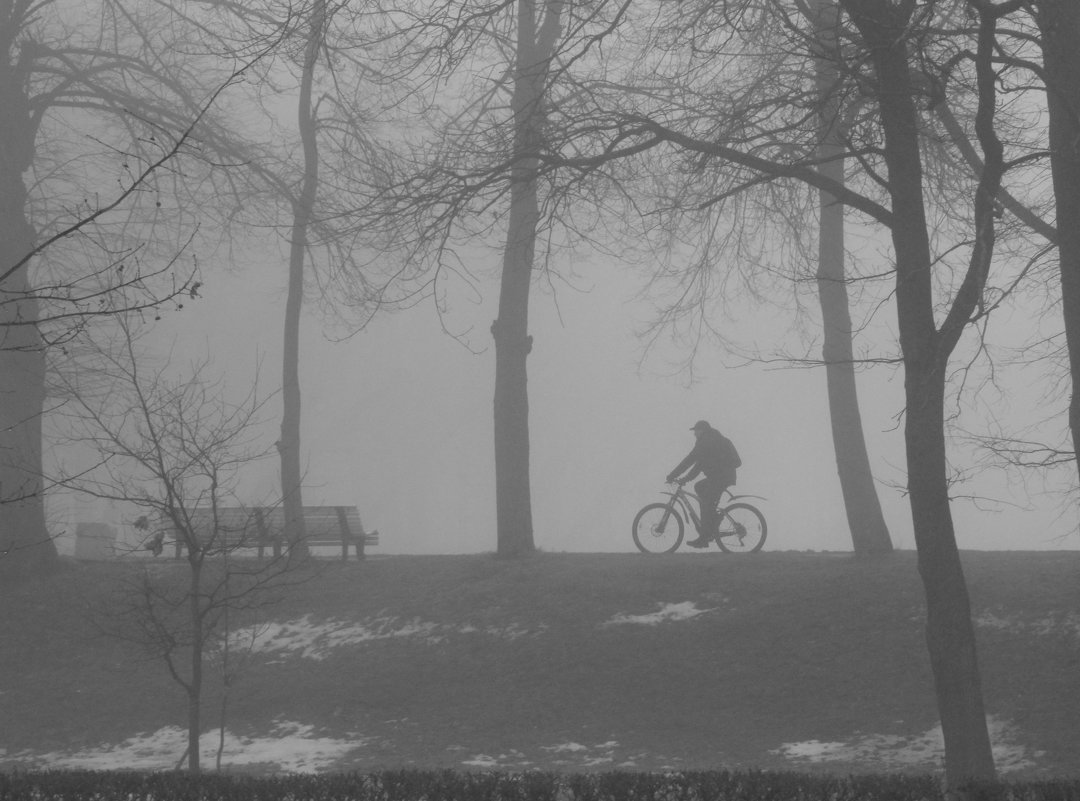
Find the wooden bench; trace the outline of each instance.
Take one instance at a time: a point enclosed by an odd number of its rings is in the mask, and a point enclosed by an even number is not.
[[[266,548],[272,548],[275,557],[279,557],[285,544],[284,529],[284,509],[280,506],[270,507],[219,507],[216,511],[217,524],[215,536],[214,509],[198,508],[191,511],[191,521],[196,537],[203,543],[215,539],[210,553],[223,553],[245,548],[257,548],[259,559],[263,558]],[[357,559],[364,559],[366,547],[379,545],[379,531],[365,532],[357,506],[304,506],[303,513],[306,535],[306,544],[310,547],[341,547],[341,559],[347,560],[350,546],[355,548]],[[185,545],[184,540],[174,532],[175,557],[180,558]]]

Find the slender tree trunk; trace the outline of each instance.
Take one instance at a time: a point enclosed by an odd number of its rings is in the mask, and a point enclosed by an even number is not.
[[[325,0],[315,0],[304,58],[298,109],[298,124],[304,152],[304,174],[300,193],[293,203],[294,218],[290,247],[289,277],[284,330],[283,388],[283,414],[279,444],[286,539],[295,554],[307,553],[303,506],[301,452],[301,391],[299,375],[300,323],[304,292],[304,273],[307,245],[307,235],[318,183],[318,156],[315,123],[312,116],[312,87],[325,21]]]
[[[42,427],[45,399],[45,349],[36,324],[39,318],[38,303],[34,296],[26,264],[0,282],[0,446],[0,574],[9,577],[33,576],[55,565],[59,556],[46,528],[43,490]],[[12,61],[14,42],[6,40],[6,52],[0,54],[0,198],[0,276],[32,250],[36,234],[26,215],[27,194],[22,175],[31,165],[34,154],[35,127],[30,118],[24,63]]]
[[[497,553],[506,557],[534,552],[530,483],[527,372],[526,362],[533,342],[528,333],[528,307],[539,215],[536,154],[542,142],[544,88],[551,56],[559,33],[562,0],[547,2],[542,29],[537,25],[535,0],[517,0],[517,48],[512,101],[515,165],[511,178],[511,202],[500,289],[499,313],[491,328],[495,343],[496,367],[494,401],[494,428],[497,522]]]
[[[1056,203],[1056,226],[1064,324],[1072,385],[1069,413],[1069,421],[1074,450],[1080,470],[1080,49],[1080,5],[1074,0],[1038,0],[1035,16],[1041,35],[1044,66],[1048,77],[1047,98],[1051,171]]]
[[[191,649],[190,682],[187,689],[188,699],[188,769],[190,773],[197,774],[201,772],[200,757],[201,710],[201,703],[203,664],[203,637],[201,584],[202,554],[196,550],[189,550],[190,579],[189,584],[189,608],[192,643]]]
[[[892,239],[896,257],[896,296],[901,348],[905,370],[905,440],[908,469],[908,485],[919,568],[927,604],[926,637],[945,742],[947,783],[955,790],[970,781],[994,780],[995,772],[985,715],[969,599],[956,541],[948,494],[944,421],[946,364],[981,289],[970,270],[940,333],[935,322],[931,252],[924,204],[917,115],[905,40],[911,7],[884,0],[842,0],[869,48],[875,71],[893,216]],[[994,193],[977,200],[977,225],[981,225]]]
[[[874,482],[864,434],[856,384],[852,329],[845,271],[844,206],[827,193],[819,192],[819,247],[817,285],[823,325],[823,360],[825,364],[832,435],[838,474],[854,551],[858,555],[871,555],[892,552],[892,544]],[[840,184],[844,183],[844,164],[840,156],[844,151],[837,93],[839,56],[837,38],[839,7],[835,0],[813,0],[815,39],[821,50],[816,76],[821,118],[821,137],[818,153],[821,163],[819,172]]]
[[[231,634],[229,609],[227,605],[223,613],[223,623],[224,633],[222,641],[221,667],[222,689],[219,707],[219,730],[218,745],[215,757],[215,770],[220,772],[222,767],[228,717],[228,708],[232,682],[230,658],[231,654],[230,636]],[[227,549],[224,553],[225,567],[225,592],[229,593],[228,579],[231,575],[228,565],[229,553]]]

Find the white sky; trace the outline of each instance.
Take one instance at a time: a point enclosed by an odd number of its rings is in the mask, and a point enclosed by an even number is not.
[[[760,504],[769,521],[768,549],[850,550],[829,434],[823,371],[756,367],[724,368],[726,357],[718,348],[701,353],[696,383],[688,387],[685,377],[664,375],[681,353],[654,354],[639,368],[643,345],[633,334],[648,317],[648,309],[634,299],[640,279],[603,265],[576,264],[590,292],[558,291],[558,311],[549,292],[533,291],[530,325],[535,344],[529,360],[531,454],[535,542],[544,551],[633,551],[629,525],[639,507],[660,497],[664,476],[692,447],[691,423],[703,417],[735,440],[743,459],[737,490],[766,497]],[[321,320],[310,313],[302,349],[304,449],[307,466],[306,504],[356,504],[368,528],[380,529],[382,553],[460,553],[495,549],[494,467],[492,437],[493,352],[488,328],[495,315],[493,282],[483,303],[453,302],[451,323],[471,329],[472,352],[443,332],[430,303],[379,318],[351,340],[334,342],[323,336]],[[164,343],[175,339],[178,354],[210,353],[239,393],[261,354],[263,391],[279,384],[285,264],[263,263],[234,274],[205,273],[203,298],[165,316],[157,333]],[[960,546],[973,549],[1080,548],[1059,496],[1026,495],[1024,487],[999,476],[979,479],[978,492],[1033,509],[981,511],[965,501],[954,504]],[[877,368],[860,374],[863,414],[873,465],[895,545],[914,548],[906,500],[895,486],[904,483],[902,437],[894,418],[903,406],[900,372]],[[272,459],[253,467],[248,480],[253,502],[274,495],[278,464]],[[109,518],[116,511],[83,505],[68,520]],[[279,420],[267,420],[267,443],[277,440]],[[761,311],[761,338],[776,324]]]

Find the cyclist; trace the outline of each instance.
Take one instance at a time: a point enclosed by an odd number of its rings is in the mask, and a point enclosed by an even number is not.
[[[684,484],[702,472],[706,476],[694,485],[701,507],[701,529],[697,538],[687,541],[687,545],[697,548],[704,548],[719,535],[717,505],[724,491],[736,483],[736,470],[742,463],[732,442],[704,420],[699,420],[692,428],[696,441],[694,447],[684,460],[668,474],[666,482]],[[689,473],[681,475],[689,469]]]

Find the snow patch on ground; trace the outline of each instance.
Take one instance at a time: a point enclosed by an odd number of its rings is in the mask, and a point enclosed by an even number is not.
[[[540,763],[546,765],[554,765],[564,769],[611,768],[632,768],[638,765],[638,760],[648,759],[647,755],[642,754],[620,758],[616,754],[620,744],[616,741],[612,740],[589,746],[575,741],[549,746],[543,746],[540,750],[546,753],[540,758]],[[530,760],[526,754],[516,749],[495,755],[485,754],[476,754],[462,761],[463,765],[488,769],[523,769],[537,764],[536,760]]]
[[[574,759],[561,758],[553,760],[556,765],[573,765],[584,768],[589,767],[614,766],[615,760],[615,751],[619,745],[617,741],[612,740],[592,746],[588,746],[575,742],[570,742],[553,746],[543,747],[543,750],[556,755],[574,755]]]
[[[265,623],[233,632],[231,642],[234,648],[254,653],[271,654],[294,654],[306,659],[325,660],[335,649],[380,640],[409,638],[432,644],[439,643],[454,635],[477,635],[512,641],[542,633],[547,627],[543,625],[530,629],[516,623],[499,626],[478,626],[473,624],[447,625],[414,618],[410,620],[389,616],[379,616],[357,621],[334,619],[316,621],[309,614],[297,619]],[[618,614],[603,622],[602,626],[627,624],[648,625],[688,620],[715,611],[715,609],[699,609],[692,600],[679,603],[660,604],[656,612],[642,615]]]
[[[517,624],[498,627],[478,627],[470,624],[451,626],[418,619],[405,620],[390,616],[376,617],[358,621],[332,619],[316,622],[308,615],[301,618],[282,622],[272,622],[237,631],[233,636],[234,645],[257,653],[290,653],[314,660],[326,659],[334,649],[373,641],[400,638],[418,639],[427,643],[439,643],[452,634],[476,634],[510,640],[542,632],[545,627],[531,631]]]
[[[922,734],[914,736],[874,734],[865,735],[859,734],[844,742],[826,742],[814,740],[785,744],[771,752],[795,762],[808,763],[824,763],[829,762],[860,763],[872,766],[877,770],[892,770],[910,768],[935,770],[944,764],[944,742],[940,724]],[[1019,743],[1019,731],[1015,726],[1001,719],[989,717],[988,722],[996,767],[1003,773],[1036,767],[1036,759],[1043,754]]]
[[[506,753],[502,753],[497,755],[477,754],[466,760],[461,761],[463,765],[487,769],[506,768],[524,768],[534,764],[525,758],[525,753],[512,749]]]
[[[607,620],[601,625],[620,625],[625,624],[648,625],[657,625],[664,622],[679,621],[686,620],[715,611],[715,609],[699,609],[694,602],[687,601],[679,603],[660,604],[659,610],[651,614],[639,615],[618,614]]]
[[[427,640],[437,640],[437,624],[416,619],[403,621],[390,617],[375,618],[359,622],[331,619],[315,623],[309,615],[299,619],[263,624],[252,630],[239,630],[234,639],[248,646],[253,653],[266,653],[285,652],[298,653],[301,657],[317,660],[325,659],[336,648],[377,640],[412,637]]]
[[[1080,639],[1080,614],[1068,612],[1052,613],[1041,619],[1035,620],[1023,620],[1016,616],[998,614],[993,611],[987,611],[974,618],[974,622],[977,626],[995,629],[1012,633],[1038,636],[1055,635]]]
[[[469,623],[454,625],[441,624],[416,618],[404,619],[392,616],[376,616],[357,621],[339,619],[315,620],[310,614],[297,619],[264,623],[236,631],[231,635],[230,644],[236,650],[260,654],[298,655],[305,659],[324,660],[337,648],[390,639],[414,639],[433,645],[456,635],[484,636],[511,641],[544,633],[546,625],[529,628],[517,623],[498,626],[480,626]],[[700,610],[692,600],[679,603],[660,604],[656,612],[642,615],[618,614],[603,622],[601,626],[626,624],[649,625],[687,620],[715,611],[711,608]]]
[[[315,736],[313,726],[281,720],[266,737],[242,737],[226,732],[222,766],[274,765],[279,772],[315,773],[329,768],[345,755],[365,742],[363,738],[340,740]],[[150,734],[140,734],[114,745],[105,744],[72,752],[55,752],[33,755],[13,755],[20,764],[52,769],[125,770],[170,770],[176,767],[187,746],[187,730],[170,725]],[[204,767],[212,767],[216,762],[220,733],[219,729],[202,734],[200,741],[200,758]]]

